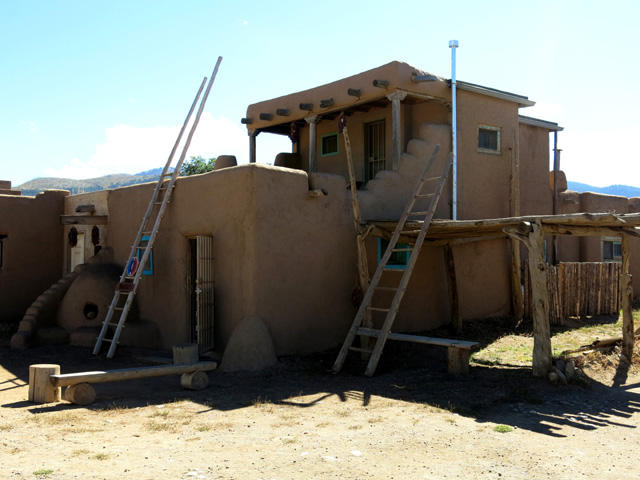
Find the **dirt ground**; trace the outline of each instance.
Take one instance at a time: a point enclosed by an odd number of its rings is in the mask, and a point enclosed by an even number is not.
[[[66,403],[38,405],[27,402],[28,365],[38,363],[59,363],[63,373],[137,366],[137,352],[122,349],[113,361],[91,355],[90,349],[42,346],[18,352],[0,346],[0,477],[8,479],[281,479],[411,479],[430,478],[517,479],[570,479],[593,478],[639,479],[640,374],[608,360],[584,371],[592,378],[588,385],[553,386],[546,380],[532,377],[529,367],[472,363],[469,375],[448,376],[443,348],[389,343],[374,379],[363,377],[364,364],[350,356],[344,371],[336,376],[329,373],[336,352],[302,358],[282,358],[278,366],[260,373],[209,373],[210,385],[205,391],[193,392],[182,390],[177,376],[96,385],[97,401],[87,408]]]

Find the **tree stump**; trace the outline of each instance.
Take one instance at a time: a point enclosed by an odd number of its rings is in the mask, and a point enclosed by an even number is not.
[[[50,380],[50,376],[60,374],[60,366],[55,364],[37,364],[29,366],[29,382],[28,401],[40,404],[58,402],[61,400],[61,391],[60,387],[54,387]]]
[[[197,363],[199,360],[199,356],[198,345],[195,343],[187,343],[183,344],[173,345],[173,364],[186,364]]]
[[[206,372],[202,371],[199,371],[191,373],[186,373],[181,376],[181,387],[192,390],[202,390],[206,388],[209,382],[209,378]]]
[[[94,388],[90,384],[86,383],[79,383],[79,384],[68,386],[65,391],[64,398],[68,401],[74,404],[84,406],[92,404],[96,398],[96,393]]]

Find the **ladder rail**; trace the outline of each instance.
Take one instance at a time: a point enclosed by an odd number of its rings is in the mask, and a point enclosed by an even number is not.
[[[417,196],[420,192],[431,168],[441,147],[436,145],[418,183],[414,189],[409,202],[398,223],[387,248],[378,265],[367,290],[359,307],[353,322],[333,367],[333,372],[339,372],[344,364],[350,348],[357,334],[357,330],[360,326],[365,313],[370,305],[377,286],[380,280],[394,248],[406,223],[409,213],[415,202]],[[415,257],[415,255],[410,255],[410,260]]]
[[[118,286],[115,292],[107,315],[104,321],[94,349],[94,355],[98,354],[111,324],[115,311],[120,310],[118,306],[122,294],[126,294],[127,298],[124,305],[121,309],[118,321],[113,337],[109,340],[111,344],[106,358],[112,358],[115,352],[121,332],[125,325],[126,320],[136,294],[138,286],[150,256],[166,209],[171,198],[171,194],[202,113],[223,57],[219,57],[201,101],[195,118],[188,135],[177,163],[167,185],[168,172],[180,142],[207,81],[207,76],[202,82],[181,129],[160,177],[157,182],[146,212],[139,228],[126,265],[120,278],[120,283],[124,283],[129,279],[132,287],[125,292]],[[160,207],[155,214],[155,218],[148,242],[143,248],[139,246],[150,221],[154,208],[159,203]],[[128,272],[129,262],[134,258],[138,258],[139,250],[143,251],[136,271],[132,279]],[[164,192],[161,203],[159,200],[160,192]]]
[[[153,204],[156,200],[166,174],[169,169],[186,128],[204,88],[207,80],[205,76],[193,101],[185,120],[163,169],[160,179],[157,183],[146,211],[131,250],[129,257],[129,259],[133,258],[137,253],[137,248],[142,238],[153,208]],[[119,281],[124,283],[126,275],[126,266]]]
[[[375,345],[365,373],[369,377],[373,375],[377,366],[380,357],[403,298],[425,238],[427,231],[432,219],[446,179],[446,176],[452,164],[452,156],[450,155],[442,174],[441,180],[437,187],[427,215],[425,218],[419,234],[415,244],[414,250],[410,256],[407,266],[403,274],[388,312]]]

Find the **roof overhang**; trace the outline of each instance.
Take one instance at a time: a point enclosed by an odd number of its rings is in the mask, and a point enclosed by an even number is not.
[[[500,99],[517,103],[521,107],[527,107],[535,105],[536,102],[528,99],[528,97],[492,88],[466,82],[460,81],[456,81],[457,88],[463,90]],[[451,85],[451,80],[447,80],[448,84]]]
[[[556,123],[535,118],[521,115],[519,115],[519,123],[543,128],[552,131],[562,131],[565,129]]]

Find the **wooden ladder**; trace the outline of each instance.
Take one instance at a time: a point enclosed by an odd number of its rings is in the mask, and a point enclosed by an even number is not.
[[[452,163],[451,154],[440,176],[428,177],[440,148],[437,144],[420,178],[398,223],[387,248],[381,259],[333,367],[333,372],[339,372],[343,366],[349,351],[365,351],[352,345],[357,335],[377,338],[373,351],[367,350],[371,355],[365,374],[370,377],[374,374],[385,344],[396,316],[418,257]],[[378,286],[383,274],[398,275],[399,270],[387,268],[391,255],[396,252],[406,252],[410,254],[408,262],[396,287]],[[411,216],[413,221],[422,220],[423,222],[415,243],[413,247],[400,248],[396,246],[401,235],[416,232],[414,231],[405,231],[406,224]],[[362,327],[363,320],[367,312],[382,312],[386,314],[382,328],[378,330]],[[376,307],[372,306],[374,294],[380,291],[391,291],[396,292],[388,308]],[[414,205],[421,199],[431,198],[429,208],[425,211],[414,211]],[[426,184],[433,186],[436,181],[438,182],[431,193],[422,193]]]
[[[130,253],[129,259],[119,280],[111,303],[93,351],[93,355],[99,355],[103,342],[111,343],[106,358],[113,358],[122,331],[124,327],[136,293],[138,285],[148,262],[164,214],[171,197],[174,186],[201,115],[223,57],[219,57],[203,97],[179,159],[172,172],[170,171],[174,156],[207,80],[206,76],[202,82],[167,161],[158,180]],[[115,329],[110,339],[106,337],[111,328]]]

